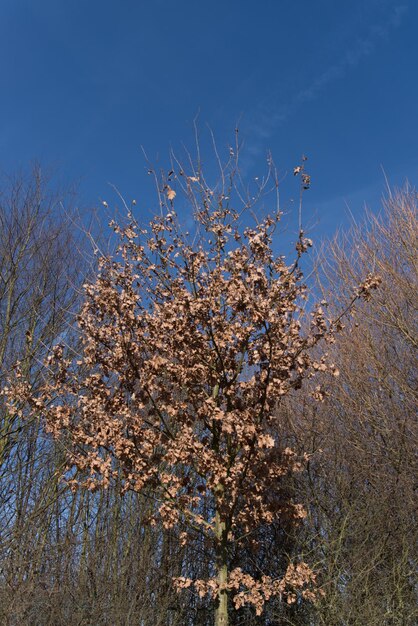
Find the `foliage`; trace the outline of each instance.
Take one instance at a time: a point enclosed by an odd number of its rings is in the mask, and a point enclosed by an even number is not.
[[[289,562],[279,578],[230,566],[232,551],[251,547],[253,536],[262,528],[278,522],[298,524],[307,513],[283,488],[285,478],[301,470],[306,459],[283,445],[276,433],[276,417],[284,398],[301,392],[303,383],[326,371],[337,376],[338,370],[325,352],[318,358],[316,348],[323,339],[332,343],[341,323],[341,312],[330,322],[321,303],[306,312],[306,292],[299,260],[311,244],[300,229],[295,260],[291,265],[274,252],[273,237],[281,215],[279,208],[251,226],[243,224],[242,212],[234,208],[230,199],[237,170],[222,169],[222,181],[230,180],[230,193],[207,186],[200,169],[187,176],[182,169],[161,184],[162,212],[142,227],[129,209],[126,225],[112,224],[121,241],[114,256],[101,256],[97,278],[84,286],[84,301],[78,318],[81,346],[75,357],[58,342],[46,359],[43,384],[35,392],[22,370],[17,369],[15,380],[5,389],[10,413],[23,418],[25,401],[32,415],[41,415],[46,431],[67,444],[67,483],[74,488],[81,486],[91,491],[117,486],[121,493],[137,492],[157,503],[148,516],[151,525],[161,524],[164,529],[181,527],[180,541],[183,545],[204,540],[209,544],[207,577],[192,579],[186,570],[174,579],[177,589],[193,587],[201,597],[208,595],[216,600],[216,624],[228,624],[227,598],[230,593],[236,610],[249,603],[260,616],[266,602],[276,595],[291,604],[302,598],[314,601],[322,591],[316,587],[316,575],[304,561]],[[174,208],[175,193],[169,183],[172,178],[182,182],[194,209],[193,235],[183,233]],[[354,290],[348,308],[378,285],[380,279],[369,273]],[[325,399],[322,385],[314,385],[311,396],[317,403]],[[301,190],[311,182],[302,165],[295,174],[301,173]],[[243,202],[242,210],[249,210],[249,202]]]

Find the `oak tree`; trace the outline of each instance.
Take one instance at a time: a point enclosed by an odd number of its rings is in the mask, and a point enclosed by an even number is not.
[[[120,241],[115,254],[101,256],[97,278],[84,286],[84,301],[78,319],[82,350],[74,357],[58,343],[46,360],[42,390],[34,394],[20,371],[6,390],[12,412],[16,398],[28,400],[32,412],[42,417],[47,431],[64,439],[68,448],[67,482],[95,491],[118,481],[123,492],[138,491],[155,502],[150,523],[170,528],[181,524],[183,543],[204,537],[213,554],[206,579],[192,579],[186,574],[173,580],[177,589],[192,588],[201,596],[209,595],[214,601],[216,626],[228,625],[228,597],[236,609],[249,603],[260,616],[266,601],[276,595],[293,604],[299,598],[314,600],[320,592],[316,585],[315,574],[305,562],[291,562],[282,576],[252,575],[240,567],[229,568],[231,548],[250,545],[253,532],[280,519],[300,523],[306,512],[281,489],[285,476],[302,470],[303,460],[275,436],[278,406],[287,395],[297,393],[305,379],[311,379],[319,371],[337,375],[337,368],[325,355],[317,361],[313,349],[322,340],[333,341],[340,320],[327,320],[325,302],[306,309],[306,292],[299,260],[311,244],[300,228],[294,261],[290,263],[275,252],[274,234],[281,216],[280,208],[249,225],[246,198],[238,209],[234,205],[240,194],[231,201],[236,170],[228,172],[230,190],[210,188],[199,169],[188,176],[183,171],[171,172],[160,188],[161,212],[144,227],[129,209],[127,224],[111,223]],[[194,208],[192,234],[184,232],[175,210],[176,194],[174,184],[184,189]],[[351,299],[367,296],[379,281],[369,274]],[[295,172],[301,178],[301,191],[310,185],[303,163]],[[320,386],[313,387],[313,398],[320,402],[324,395]]]

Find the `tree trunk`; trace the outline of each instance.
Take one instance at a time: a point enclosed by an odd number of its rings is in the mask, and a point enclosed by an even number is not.
[[[215,523],[216,541],[216,558],[217,580],[221,588],[218,595],[215,611],[215,626],[228,626],[228,592],[226,588],[222,588],[226,586],[228,575],[227,548],[227,537],[225,521],[221,520],[220,513],[216,511]]]

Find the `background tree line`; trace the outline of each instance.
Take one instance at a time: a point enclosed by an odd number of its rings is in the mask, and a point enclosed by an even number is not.
[[[283,555],[301,555],[318,572],[326,597],[315,605],[272,601],[261,617],[248,607],[230,613],[231,624],[407,625],[416,623],[416,514],[414,492],[416,477],[417,234],[416,191],[409,188],[387,196],[380,216],[366,215],[364,222],[328,244],[318,263],[318,281],[315,287],[337,312],[353,289],[369,271],[378,271],[383,283],[370,301],[360,304],[334,344],[325,346],[341,373],[336,379],[324,374],[325,399],[320,404],[312,402],[309,386],[286,400],[277,416],[277,436],[310,459],[303,472],[287,480],[282,488],[305,504],[309,516],[297,527],[281,523],[259,528],[261,550],[237,553],[232,560],[255,574],[283,572]],[[0,400],[0,621],[6,625],[117,624],[210,626],[213,622],[212,607],[189,590],[180,595],[172,589],[171,578],[186,572],[195,577],[206,577],[209,547],[203,540],[182,546],[178,530],[149,524],[153,503],[130,491],[121,497],[116,483],[104,491],[72,491],[60,481],[66,442],[50,440],[36,418],[20,420],[9,415],[5,403]],[[67,199],[53,192],[36,167],[30,176],[4,180],[0,197],[0,380],[3,385],[16,359],[23,362],[34,390],[39,383],[42,360],[53,345],[60,341],[77,351],[74,317],[80,303],[83,282],[97,270],[90,242],[74,214],[61,210]]]

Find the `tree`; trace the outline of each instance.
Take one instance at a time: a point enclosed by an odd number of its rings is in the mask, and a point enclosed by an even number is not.
[[[328,243],[321,268],[325,295],[331,292],[335,307],[348,298],[353,286],[365,272],[377,270],[383,281],[372,300],[364,303],[355,316],[347,320],[336,344],[328,349],[340,369],[340,376],[326,383],[328,395],[322,405],[313,405],[308,399],[295,425],[299,452],[310,454],[309,473],[298,481],[299,496],[309,505],[307,544],[317,560],[327,596],[313,616],[315,623],[331,626],[367,624],[371,626],[415,624],[417,619],[416,575],[416,448],[418,436],[416,417],[417,389],[417,225],[416,191],[407,187],[401,191],[389,193],[380,215],[369,214],[349,232]]]
[[[81,343],[79,355],[71,355],[58,343],[47,358],[42,389],[34,394],[21,371],[16,370],[16,379],[5,391],[11,412],[19,411],[14,402],[25,398],[33,414],[42,416],[46,429],[57,438],[64,437],[68,448],[67,483],[94,491],[118,483],[123,493],[133,489],[156,503],[149,523],[160,521],[165,529],[181,525],[183,544],[203,539],[209,547],[207,578],[191,579],[186,572],[174,580],[177,589],[194,588],[200,595],[214,598],[216,626],[228,625],[228,598],[231,594],[235,609],[250,603],[260,615],[266,601],[277,595],[292,603],[300,597],[313,601],[320,592],[315,586],[315,574],[305,562],[289,563],[279,579],[229,567],[233,546],[251,548],[253,536],[259,529],[281,519],[297,523],[306,516],[303,507],[285,494],[283,478],[302,469],[303,460],[274,436],[275,415],[284,397],[301,389],[302,383],[320,371],[338,372],[325,356],[317,361],[312,351],[323,338],[332,341],[340,321],[328,322],[321,304],[305,312],[306,291],[299,261],[311,243],[300,229],[295,261],[289,265],[273,249],[273,235],[281,216],[279,209],[248,227],[232,203],[243,197],[236,183],[237,171],[233,163],[222,169],[222,188],[209,188],[200,169],[187,176],[181,169],[160,184],[161,212],[144,228],[129,209],[126,225],[112,224],[121,241],[115,255],[100,257],[97,280],[85,285],[85,300],[78,318]],[[194,233],[183,233],[174,208],[176,193],[170,184],[174,177],[194,206]],[[351,300],[366,296],[379,280],[369,274]],[[310,185],[303,164],[294,172],[301,175],[301,191]],[[320,385],[313,390],[315,400],[324,398]],[[252,203],[245,198],[242,209],[249,209]]]
[[[11,176],[2,175],[0,186],[0,383],[4,383],[14,362],[19,359],[26,379],[34,391],[38,384],[42,360],[57,340],[65,333],[69,342],[68,323],[75,309],[78,296],[76,287],[83,265],[77,251],[78,240],[69,215],[61,209],[62,201],[69,198],[69,194],[56,191],[39,166],[34,166],[28,174],[21,173]],[[59,497],[55,472],[60,465],[60,454],[57,447],[44,439],[38,422],[34,419],[21,420],[16,414],[11,414],[0,396],[0,522],[2,529],[0,538],[1,606],[7,612],[9,604],[18,602],[23,581],[31,578],[31,573],[39,564],[37,559],[49,531],[50,516]]]

